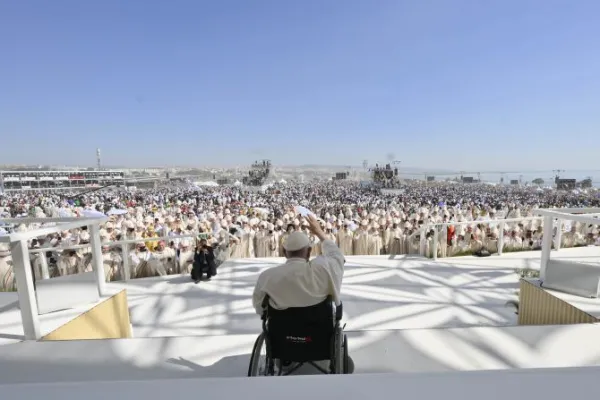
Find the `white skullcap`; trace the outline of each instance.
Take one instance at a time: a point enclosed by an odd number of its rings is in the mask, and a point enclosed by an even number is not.
[[[111,222],[107,222],[105,226],[106,229],[113,229],[114,227],[112,223]]]
[[[284,249],[287,251],[297,251],[309,247],[310,243],[307,235],[301,232],[297,231],[290,234],[286,240],[284,244]]]

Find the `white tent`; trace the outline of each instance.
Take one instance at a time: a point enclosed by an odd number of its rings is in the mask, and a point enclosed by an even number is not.
[[[194,182],[195,185],[200,186],[207,186],[214,187],[219,186],[218,183],[211,181],[206,181],[204,182]]]

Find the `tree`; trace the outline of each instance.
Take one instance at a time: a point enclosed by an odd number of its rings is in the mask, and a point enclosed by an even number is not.
[[[540,185],[544,184],[544,180],[541,178],[537,178],[532,181],[533,184]]]

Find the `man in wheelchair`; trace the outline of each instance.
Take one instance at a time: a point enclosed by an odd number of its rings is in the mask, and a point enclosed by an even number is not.
[[[322,372],[336,374],[353,372],[354,367],[351,359],[348,355],[347,340],[340,325],[342,316],[342,304],[340,300],[340,294],[345,262],[344,256],[335,243],[327,238],[315,216],[310,214],[307,218],[310,231],[321,240],[323,255],[310,260],[311,247],[308,236],[301,232],[292,232],[283,245],[287,261],[283,264],[263,271],[258,278],[253,295],[253,306],[262,319],[263,331],[256,340],[253,351],[248,372],[248,376],[267,375],[289,375],[305,364],[310,364]]]

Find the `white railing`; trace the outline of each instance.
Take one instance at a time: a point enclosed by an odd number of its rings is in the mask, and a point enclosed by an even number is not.
[[[131,279],[130,256],[129,244],[133,244],[160,241],[168,241],[182,239],[197,238],[197,235],[187,234],[189,235],[168,236],[123,240],[119,241],[105,242],[101,243],[102,247],[107,246],[113,248],[120,247],[121,251],[122,264],[121,267],[123,280],[127,281]],[[48,261],[46,255],[47,252],[59,252],[85,249],[89,248],[92,244],[83,244],[79,245],[75,245],[62,247],[53,247],[30,249],[29,254],[39,254],[42,279],[49,279],[50,277],[48,265]]]
[[[432,242],[432,257],[435,261],[438,258],[437,253],[439,241],[440,228],[448,228],[448,226],[457,226],[478,224],[485,225],[489,225],[494,224],[498,226],[498,254],[501,255],[504,247],[504,228],[507,223],[517,223],[527,221],[541,220],[541,217],[528,217],[512,218],[493,220],[479,220],[430,224],[425,224],[416,232],[412,236],[416,233],[420,233],[420,254],[423,256],[427,256],[426,251],[426,242],[427,244],[426,234],[428,231],[433,230],[434,234]]]
[[[428,256],[426,249],[427,245],[426,235],[430,230],[434,231],[431,250],[433,259],[437,260],[438,256],[437,254],[440,230],[449,226],[471,225],[475,224],[488,225],[493,224],[498,226],[498,255],[501,255],[504,247],[504,229],[506,224],[537,220],[542,222],[543,230],[543,237],[550,237],[550,243],[554,245],[554,250],[560,250],[562,238],[562,220],[572,220],[596,225],[600,225],[600,220],[592,217],[600,215],[600,208],[566,208],[564,209],[537,209],[532,212],[540,214],[537,216],[491,220],[478,220],[429,224],[425,224],[414,232],[408,237],[410,243],[414,240],[416,235],[420,235],[420,244],[419,254],[423,256]],[[549,219],[549,226],[547,229],[547,219],[539,215],[549,212],[556,217]],[[572,213],[586,214],[586,216],[577,215]],[[556,235],[553,231],[556,226]]]
[[[557,220],[557,237],[560,242],[560,233],[562,230],[562,224],[564,220],[568,220],[588,224],[596,225],[600,224],[600,220],[596,218],[600,213],[600,208],[573,208],[569,209],[541,209],[535,210],[535,213],[544,218],[544,228],[542,246],[541,262],[540,267],[540,280],[544,282],[545,276],[546,268],[551,256],[553,221]]]
[[[99,225],[107,221],[108,217],[99,218],[66,218],[62,219],[28,218],[17,219],[17,223],[22,224],[55,223],[55,226],[45,226],[38,229],[22,232],[16,232],[0,236],[0,243],[9,243],[13,265],[13,270],[17,285],[20,311],[26,340],[37,340],[41,338],[41,333],[36,295],[34,285],[28,246],[28,240],[66,230],[75,229],[87,225],[90,232],[90,244],[92,252],[92,266],[98,288],[98,295],[105,296],[105,277],[101,254],[101,246],[99,232]],[[15,223],[13,219],[0,219],[1,222]]]

